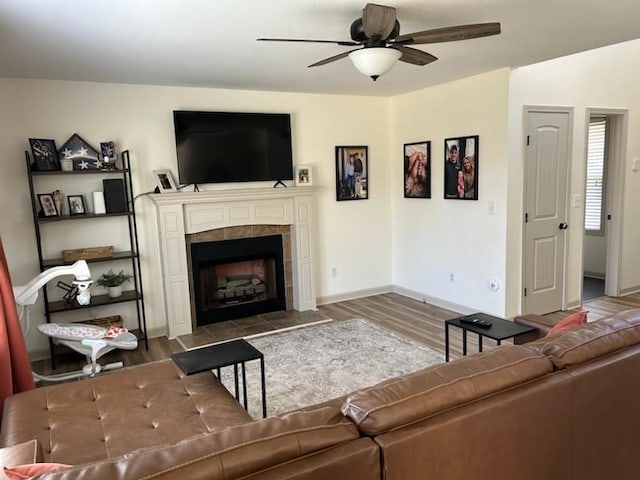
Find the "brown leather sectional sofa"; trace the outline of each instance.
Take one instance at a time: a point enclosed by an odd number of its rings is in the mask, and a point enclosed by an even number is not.
[[[254,422],[209,372],[185,377],[169,361],[142,366],[85,381],[41,388],[16,395],[6,402],[0,438],[1,446],[0,461],[19,462],[19,450],[29,462],[34,458],[75,465],[69,469],[43,476],[48,479],[102,478],[225,479],[403,479],[507,479],[511,480],[636,479],[640,470],[640,457],[635,453],[640,425],[640,310],[633,310],[551,337],[544,338],[525,345],[505,345],[446,364],[437,365],[351,394],[347,398]]]

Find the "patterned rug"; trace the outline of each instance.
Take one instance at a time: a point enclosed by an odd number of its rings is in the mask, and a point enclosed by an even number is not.
[[[344,395],[354,390],[374,385],[384,380],[415,371],[444,361],[443,355],[364,319],[354,319],[343,321],[334,321],[297,329],[246,339],[264,355],[265,361],[268,416],[275,415],[297,408],[311,405]],[[253,418],[261,418],[260,382],[259,361],[253,361],[246,364],[249,411]],[[234,392],[233,369],[229,367],[222,370],[222,381],[230,392]]]

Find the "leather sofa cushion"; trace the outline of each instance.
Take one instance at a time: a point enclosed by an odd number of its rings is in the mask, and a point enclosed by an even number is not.
[[[42,387],[11,396],[6,400],[0,440],[0,446],[12,445],[36,438],[44,447],[44,461],[75,465],[117,456],[136,449],[173,443],[200,433],[205,433],[232,425],[253,421],[247,413],[210,371],[186,377],[172,361],[164,361],[139,366],[101,375],[91,379]]]
[[[46,478],[54,480],[85,478],[160,478],[224,480],[234,478],[242,478],[253,473],[262,471],[276,465],[287,463],[321,450],[358,439],[358,432],[354,425],[342,415],[337,408],[325,407],[316,410],[294,412],[249,423],[230,427],[211,433],[195,436],[175,444],[140,450],[121,457],[76,467],[51,474]],[[379,464],[379,458],[372,458],[372,463]]]
[[[348,397],[342,408],[342,412],[353,421],[364,434],[372,436],[405,426],[441,412],[520,384],[551,372],[553,368],[548,359],[541,354],[521,346],[505,345],[485,352],[464,357],[452,362],[438,365],[407,375],[381,383],[373,387],[358,391]]]
[[[547,356],[556,368],[560,369],[580,364],[636,344],[640,343],[640,308],[622,312],[608,318],[589,323],[579,328],[560,333],[526,345]]]

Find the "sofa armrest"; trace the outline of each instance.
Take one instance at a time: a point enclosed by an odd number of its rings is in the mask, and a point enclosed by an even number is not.
[[[0,448],[0,480],[5,480],[5,478],[3,467],[9,467],[18,465],[40,463],[44,461],[43,449],[40,443],[36,439],[8,447]]]
[[[514,322],[523,325],[536,328],[536,330],[527,334],[517,336],[513,339],[515,344],[524,344],[546,336],[549,331],[554,325],[545,317],[535,314],[525,314],[514,318]]]

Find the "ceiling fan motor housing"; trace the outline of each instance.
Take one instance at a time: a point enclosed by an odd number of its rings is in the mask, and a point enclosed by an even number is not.
[[[371,40],[366,34],[364,30],[363,23],[363,19],[360,17],[352,22],[350,29],[350,33],[351,39],[355,42],[366,44],[368,40]],[[400,23],[396,18],[394,28],[386,39],[378,39],[383,41],[396,38],[399,34],[400,30]]]

